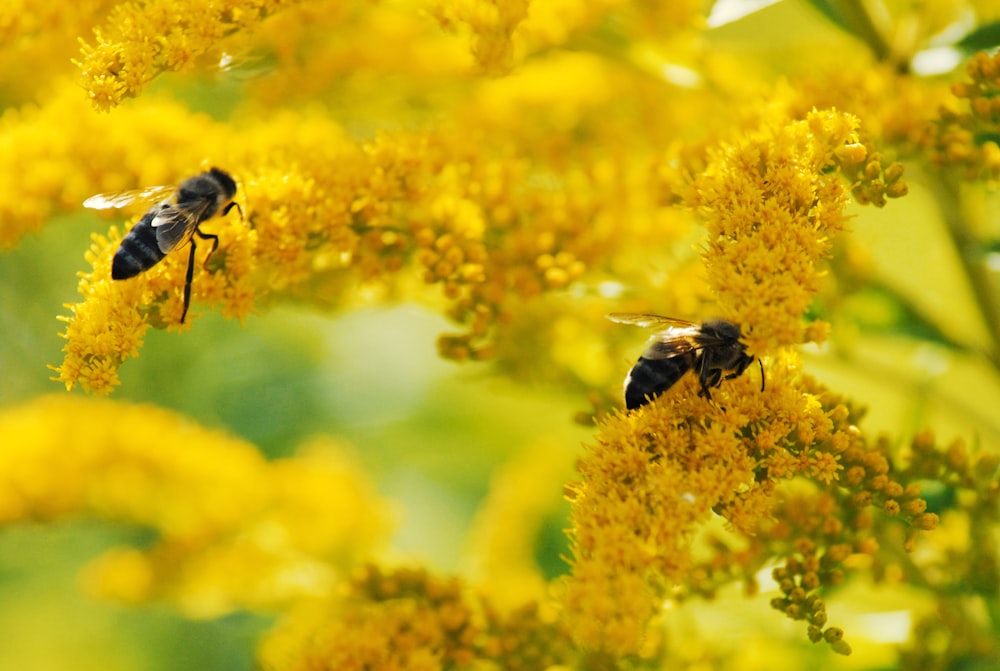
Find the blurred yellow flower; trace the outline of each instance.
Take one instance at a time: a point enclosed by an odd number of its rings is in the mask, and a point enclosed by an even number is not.
[[[0,412],[0,432],[6,443],[0,454],[0,520],[8,524],[18,520],[52,521],[83,516],[150,527],[160,535],[148,549],[112,549],[88,568],[85,583],[93,593],[134,603],[160,599],[172,601],[186,613],[199,617],[217,616],[239,608],[275,608],[297,598],[329,594],[341,576],[385,542],[391,519],[390,509],[340,447],[326,440],[304,446],[296,457],[267,463],[252,446],[219,432],[199,428],[175,414],[152,407],[68,397],[47,397]]]
[[[508,669],[544,669],[571,662],[575,656],[561,624],[539,614],[532,602],[507,613],[494,609],[486,598],[473,592],[458,579],[435,576],[422,569],[397,569],[386,572],[370,564],[356,573],[343,597],[334,601],[309,603],[290,615],[263,642],[260,658],[265,666],[282,671],[328,668],[354,669],[377,668],[432,669],[483,665]]]

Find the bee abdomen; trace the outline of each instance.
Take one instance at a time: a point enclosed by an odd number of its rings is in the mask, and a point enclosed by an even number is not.
[[[158,246],[155,230],[149,222],[153,219],[147,214],[123,239],[113,259],[112,268],[112,279],[118,280],[131,278],[148,269],[160,261],[165,255]]]
[[[625,396],[626,406],[630,411],[648,403],[650,398],[656,397],[674,385],[692,366],[689,357],[682,356],[664,359],[648,359],[641,356],[631,370],[625,381]]]

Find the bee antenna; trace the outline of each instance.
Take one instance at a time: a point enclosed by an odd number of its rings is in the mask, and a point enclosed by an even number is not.
[[[762,360],[759,356],[758,361],[760,367],[762,383],[761,386],[761,392],[765,391],[765,378]]]
[[[241,179],[238,184],[242,189],[244,202],[248,203],[248,209],[253,209],[249,207],[250,202],[249,199],[249,193],[246,181]],[[254,228],[253,222],[247,219],[244,214],[242,207],[237,204],[236,206],[245,225],[249,223],[250,229]]]

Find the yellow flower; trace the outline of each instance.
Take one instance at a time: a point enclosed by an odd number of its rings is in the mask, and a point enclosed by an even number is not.
[[[439,577],[421,569],[383,570],[371,564],[355,574],[342,599],[305,603],[288,617],[265,639],[259,655],[264,666],[280,671],[316,669],[366,669],[370,668],[431,669],[484,665],[508,669],[544,669],[571,662],[575,656],[561,625],[542,616],[531,603],[505,614],[495,610],[486,598],[470,592],[459,579]]]
[[[244,0],[227,0],[207,6],[195,0],[150,0],[141,4],[123,3],[115,6],[106,27],[94,30],[93,44],[81,40],[81,59],[75,62],[80,72],[80,84],[97,110],[106,111],[120,104],[126,97],[136,97],[146,85],[164,71],[179,70],[212,50],[223,37],[248,28],[291,3],[276,0],[248,2]]]
[[[952,165],[960,168],[965,179],[984,179],[993,183],[1000,178],[1000,144],[997,140],[998,129],[996,96],[998,91],[997,74],[1000,70],[1000,56],[979,52],[971,59],[967,66],[969,81],[953,85],[952,92],[956,99],[964,101],[960,106],[953,100],[948,107],[942,106],[939,117],[936,121],[934,138],[935,162],[940,166]]]
[[[70,59],[78,48],[77,37],[92,30],[101,15],[107,12],[116,0],[97,0],[69,5],[40,4],[29,0],[9,0],[0,5],[0,89],[3,93],[4,106],[7,111],[16,104],[36,100],[39,89],[67,74]]]
[[[803,318],[819,285],[821,260],[830,254],[832,236],[845,228],[849,187],[837,176],[838,150],[859,144],[856,117],[835,111],[813,111],[805,119],[781,124],[769,121],[740,140],[725,144],[710,153],[707,169],[694,181],[687,200],[705,220],[708,236],[703,254],[710,284],[726,317],[741,325],[750,351],[760,353],[803,342],[808,332]]]
[[[690,0],[667,3],[629,3],[618,0],[561,0],[554,2],[506,2],[494,0],[436,0],[432,5],[431,13],[444,28],[451,30],[461,27],[471,33],[470,50],[481,70],[488,75],[506,75],[530,56],[563,45],[579,34],[586,34],[606,22],[651,41],[665,41],[675,34],[701,25],[703,6]]]
[[[219,236],[221,246],[206,268],[204,248],[195,258],[190,320],[197,319],[199,303],[220,304],[223,315],[243,320],[271,293],[334,303],[343,290],[345,271],[365,281],[390,282],[411,257],[424,267],[423,282],[440,285],[450,304],[447,312],[466,332],[441,338],[441,351],[453,359],[489,357],[496,326],[506,321],[513,305],[546,291],[561,291],[583,276],[592,263],[626,241],[618,226],[631,212],[617,205],[623,186],[633,195],[648,190],[648,176],[633,167],[618,176],[615,163],[586,171],[576,166],[559,178],[565,190],[553,192],[549,178],[532,181],[526,171],[529,156],[512,155],[506,140],[483,137],[480,145],[469,145],[468,130],[399,132],[359,146],[316,110],[267,116],[241,126],[227,126],[146,98],[117,113],[113,122],[85,115],[83,124],[63,129],[67,141],[85,133],[84,143],[109,128],[133,132],[132,145],[123,146],[122,175],[143,174],[143,152],[156,153],[187,134],[207,138],[198,149],[236,177],[244,219],[235,212],[202,224],[205,231]],[[70,307],[65,361],[56,371],[68,387],[78,384],[95,393],[107,393],[116,382],[115,370],[135,353],[145,327],[167,327],[179,324],[187,260],[186,249],[176,251],[134,279],[110,283],[107,269],[119,240],[115,233],[97,240],[88,258],[93,268],[80,283],[84,301]],[[181,154],[155,172],[164,183],[176,183],[207,163]],[[95,145],[94,183],[110,181],[109,152]],[[142,112],[148,103],[171,127],[168,137],[145,123]],[[637,196],[634,207],[641,209],[650,196]],[[51,127],[58,119],[46,116],[38,125]],[[133,177],[121,186],[143,186]],[[134,334],[131,343],[114,334]]]
[[[772,369],[765,392],[747,375],[728,382],[714,394],[715,404],[699,397],[696,376],[688,375],[656,401],[630,413],[613,415],[600,423],[598,437],[577,465],[582,479],[568,490],[572,506],[572,570],[563,600],[568,626],[579,645],[618,656],[638,653],[650,621],[679,584],[693,593],[711,594],[718,585],[737,578],[752,583],[754,572],[774,555],[793,554],[788,561],[786,597],[775,602],[775,608],[823,629],[823,604],[815,592],[822,584],[832,584],[847,554],[840,556],[820,578],[809,562],[802,569],[800,556],[823,557],[825,548],[850,543],[859,548],[872,536],[869,526],[859,522],[854,509],[894,501],[895,515],[901,514],[896,498],[919,499],[919,493],[885,477],[889,467],[884,444],[865,445],[841,401],[808,379],[800,379],[794,357],[785,357]],[[713,514],[722,515],[730,529],[750,542],[751,550],[736,556],[726,545],[717,546],[718,559],[696,563],[692,541],[705,528]],[[858,463],[862,475],[839,487],[838,473]],[[921,523],[919,506],[908,505],[908,523]]]
[[[13,248],[24,235],[37,231],[55,215],[80,211],[82,202],[91,195],[173,183],[216,157],[224,167],[228,134],[223,125],[214,123],[207,116],[190,113],[175,102],[147,98],[140,106],[120,111],[113,118],[93,113],[86,102],[80,99],[78,88],[68,81],[59,80],[40,106],[27,106],[0,118],[0,141],[7,159],[0,166],[0,248]],[[200,138],[196,147],[187,140],[192,136]]]

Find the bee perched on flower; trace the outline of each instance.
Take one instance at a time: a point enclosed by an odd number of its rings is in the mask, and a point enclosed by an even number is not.
[[[761,391],[765,390],[762,361],[746,352],[746,345],[740,341],[741,335],[739,326],[724,320],[712,320],[699,324],[683,320],[647,314],[612,313],[606,316],[612,321],[657,329],[648,341],[646,349],[626,377],[624,384],[626,407],[631,410],[642,406],[669,389],[687,372],[693,370],[698,374],[700,386],[699,395],[711,400],[710,389],[719,387],[722,381],[739,377],[756,358],[761,368]]]
[[[154,204],[124,238],[114,257],[112,268],[112,280],[129,279],[151,268],[169,253],[190,241],[190,252],[185,280],[183,311],[179,322],[184,323],[189,306],[196,248],[194,236],[212,241],[212,248],[206,260],[218,249],[219,239],[217,235],[205,233],[198,228],[201,224],[217,215],[224,216],[235,207],[242,213],[234,198],[237,188],[234,179],[225,171],[215,167],[205,172],[187,179],[176,187],[159,186],[113,194],[98,194],[84,201],[85,208],[100,209],[122,207],[136,201],[156,201],[173,191],[169,197]]]

